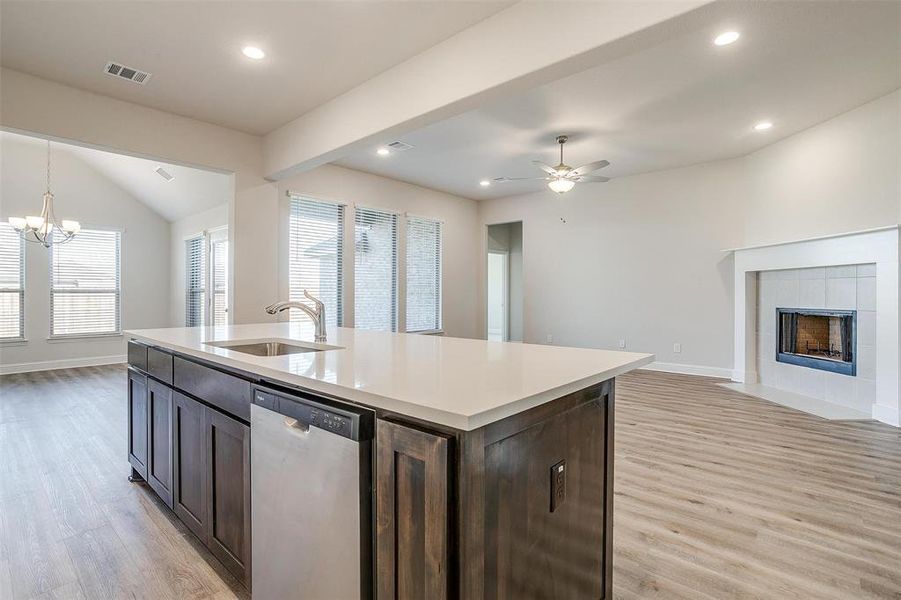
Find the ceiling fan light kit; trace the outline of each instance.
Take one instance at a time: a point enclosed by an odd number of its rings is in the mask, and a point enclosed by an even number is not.
[[[590,174],[609,165],[609,161],[603,160],[597,161],[583,165],[577,168],[573,168],[565,164],[563,158],[563,145],[569,140],[567,135],[558,135],[556,140],[560,148],[560,163],[553,167],[539,161],[532,161],[537,167],[544,171],[547,175],[543,177],[533,178],[516,178],[500,177],[493,180],[497,182],[504,182],[522,180],[532,180],[539,179],[547,181],[548,188],[559,195],[572,190],[576,183],[607,182],[610,178],[597,175]]]

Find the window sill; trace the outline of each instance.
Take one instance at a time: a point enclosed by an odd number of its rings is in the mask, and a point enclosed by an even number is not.
[[[106,339],[120,337],[118,338],[124,337],[123,332],[117,332],[113,333],[91,334],[77,334],[54,336],[47,337],[47,342],[52,343],[63,343],[73,341],[81,341],[93,339]]]
[[[29,342],[27,338],[8,338],[4,339],[0,339],[0,347],[7,346],[16,346],[25,345]]]
[[[409,334],[424,335],[444,335],[444,329],[435,329],[431,330],[410,331],[406,332]]]

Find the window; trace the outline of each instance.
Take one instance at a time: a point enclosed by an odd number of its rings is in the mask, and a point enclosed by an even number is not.
[[[343,290],[344,206],[312,199],[292,196],[290,203],[289,242],[289,299],[302,300],[305,289],[325,304],[327,324],[341,326],[343,319]],[[291,320],[307,319],[298,310],[291,310]]]
[[[24,339],[24,276],[23,272],[24,254],[24,241],[16,230],[7,223],[0,223],[0,340],[11,340]]]
[[[390,331],[397,331],[397,214],[371,209],[358,207],[355,211],[355,265],[354,322],[356,328]]]
[[[185,287],[186,293],[185,325],[191,327],[204,325],[205,286],[206,280],[205,234],[200,234],[186,240],[185,245],[186,269],[185,267],[186,279]]]
[[[120,269],[121,233],[117,231],[83,229],[71,241],[61,244],[54,244],[51,248],[51,337],[117,334],[121,333]]]
[[[219,230],[211,234],[210,252],[211,274],[211,287],[212,301],[211,305],[212,325],[217,326],[223,326],[227,324],[227,290],[228,268],[228,244],[227,231]]]
[[[442,226],[441,222],[424,218],[411,216],[407,218],[406,249],[406,331],[411,332],[436,331],[441,329],[441,268]]]

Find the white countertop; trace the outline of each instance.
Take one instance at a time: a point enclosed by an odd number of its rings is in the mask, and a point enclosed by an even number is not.
[[[267,338],[313,342],[309,324],[301,322],[235,325],[231,326],[133,330],[125,332],[131,338],[286,383],[462,430],[472,430],[645,365],[655,360],[651,354],[514,343],[506,343],[438,336],[390,333],[347,328],[328,328],[328,343],[343,349],[272,357],[261,357],[207,345],[211,341],[236,340],[258,341]]]

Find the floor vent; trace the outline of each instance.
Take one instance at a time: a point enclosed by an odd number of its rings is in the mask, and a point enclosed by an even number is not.
[[[109,62],[104,69],[105,73],[112,76],[125,79],[132,82],[143,85],[148,81],[152,74],[145,72],[113,62]]]

